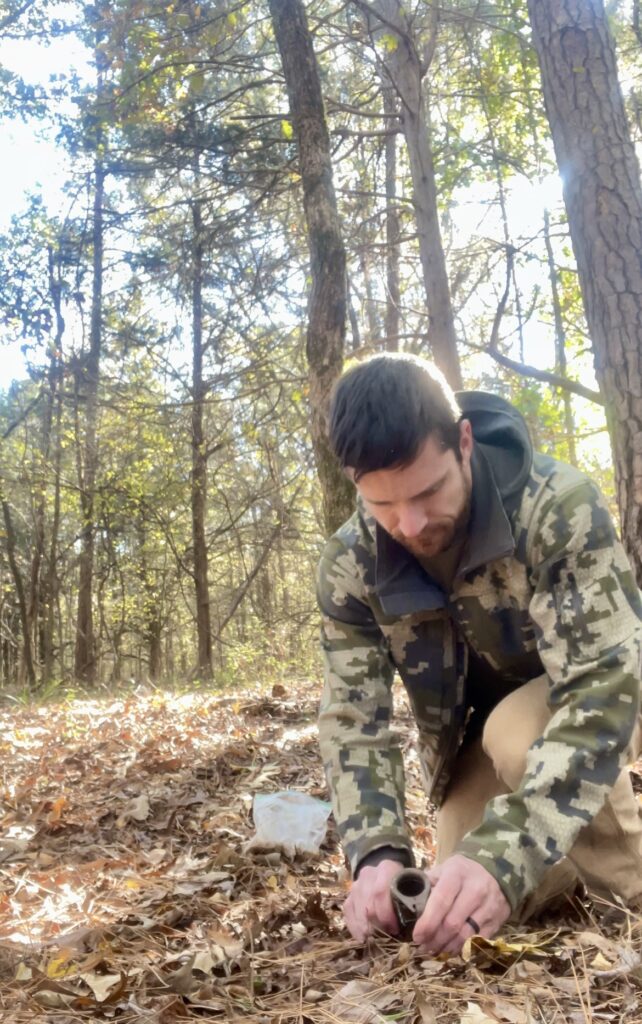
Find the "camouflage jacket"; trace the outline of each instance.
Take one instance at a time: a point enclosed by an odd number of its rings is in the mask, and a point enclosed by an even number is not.
[[[340,833],[353,871],[364,857],[384,845],[410,852],[411,844],[404,826],[404,785],[401,753],[391,726],[391,688],[396,668],[406,688],[418,724],[420,757],[430,798],[439,805],[450,777],[468,715],[465,683],[470,649],[514,688],[545,672],[550,681],[551,722],[529,752],[525,776],[517,792],[491,800],[481,824],[461,841],[458,851],[482,864],[499,882],[514,910],[538,884],[546,870],[568,852],[580,828],[598,812],[629,754],[628,748],[639,707],[641,607],[639,593],[604,501],[594,484],[574,468],[533,452],[520,414],[498,397],[475,392],[458,395],[464,414],[472,423],[475,442],[472,462],[473,486],[468,538],[450,593],[444,593],[417,561],[360,508],[327,544],[319,567],[318,596],[323,615],[322,638],[326,675],[319,722],[322,755]]]

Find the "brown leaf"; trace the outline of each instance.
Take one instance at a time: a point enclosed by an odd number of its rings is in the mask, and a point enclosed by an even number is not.
[[[489,1016],[476,1002],[468,1002],[466,1012],[460,1017],[460,1024],[497,1024],[497,1018],[494,1016]]]
[[[165,978],[165,982],[172,991],[182,995],[188,995],[201,985],[201,981],[195,978],[193,972],[193,966],[195,957],[193,954],[186,963],[177,970],[168,974]]]
[[[399,1002],[399,997],[393,990],[366,980],[354,980],[349,982],[330,999],[327,1010],[343,1021],[352,1022],[356,1024],[387,1024],[386,1019],[380,1011],[388,1009]]]
[[[421,991],[417,990],[415,994],[415,1003],[420,1015],[422,1024],[437,1024],[437,1018],[434,1010],[430,1004],[427,998]]]
[[[31,998],[40,1005],[49,1009],[68,1009],[76,1002],[77,998],[75,994],[61,992],[48,989],[41,989],[31,995]]]
[[[125,986],[125,978],[120,974],[99,974],[94,971],[79,974],[79,976],[87,985],[93,993],[98,1003],[104,1002],[109,998],[114,998],[121,994]]]

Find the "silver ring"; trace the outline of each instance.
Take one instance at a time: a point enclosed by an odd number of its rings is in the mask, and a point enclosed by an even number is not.
[[[466,918],[466,923],[468,923],[473,930],[474,934],[479,934],[481,929],[479,925],[473,917],[470,916]]]

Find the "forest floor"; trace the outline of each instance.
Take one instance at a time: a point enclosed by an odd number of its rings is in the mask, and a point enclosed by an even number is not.
[[[326,798],[314,727],[319,685],[287,683],[269,690],[249,688],[235,695],[142,693],[117,699],[78,699],[38,707],[0,710],[3,772],[0,796],[0,1021],[16,1024],[67,1024],[88,1020],[164,1024],[191,1019],[262,1024],[336,1024],[340,1022],[423,1024],[556,1024],[560,1022],[642,1021],[642,918],[586,901],[521,930],[506,929],[498,941],[471,940],[458,957],[435,959],[420,955],[413,946],[383,937],[364,946],[351,940],[342,925],[341,906],[347,886],[343,858],[332,826],[318,856],[307,860],[244,850],[254,831],[251,811],[254,795],[290,788]],[[432,827],[421,792],[408,709],[399,703],[408,763],[409,819],[418,848],[431,855]]]

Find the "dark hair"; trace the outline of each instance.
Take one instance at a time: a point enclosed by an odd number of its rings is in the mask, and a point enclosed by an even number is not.
[[[439,370],[427,360],[407,354],[389,353],[375,356],[348,369],[336,384],[331,402],[329,435],[331,445],[343,468],[354,469],[355,480],[367,473],[381,469],[407,465],[414,460],[423,444],[430,435],[437,435],[445,450],[452,449],[460,460],[460,428],[461,413],[453,392]]]

